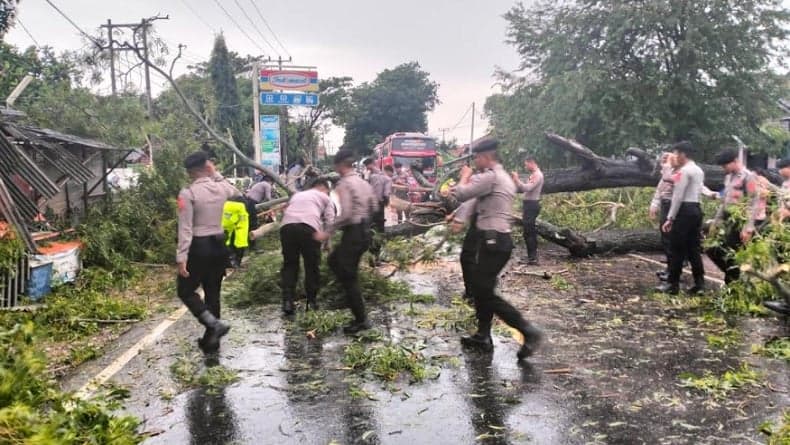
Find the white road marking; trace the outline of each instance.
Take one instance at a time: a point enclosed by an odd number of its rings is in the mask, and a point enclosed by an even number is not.
[[[76,396],[85,400],[94,392],[122,369],[145,348],[153,344],[166,330],[180,319],[189,310],[185,307],[181,307],[172,313],[152,330],[90,380],[77,391]],[[226,274],[226,279],[232,275],[235,271],[235,269]],[[202,296],[202,288],[197,292]]]
[[[649,258],[636,254],[627,254],[628,256],[660,266],[665,266],[665,263]],[[716,283],[720,285],[724,285],[725,283],[723,280],[705,275],[705,279],[712,282]],[[684,273],[691,273],[689,269],[684,269]]]
[[[181,318],[187,311],[187,307],[181,307],[175,311],[158,325],[150,332],[117,358],[83,386],[76,392],[76,396],[80,398],[86,399],[98,388],[105,383],[130,362],[133,358],[139,354],[141,350],[153,344],[167,329]]]

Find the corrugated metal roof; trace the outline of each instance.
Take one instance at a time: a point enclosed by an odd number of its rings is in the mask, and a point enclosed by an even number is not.
[[[0,135],[0,170],[8,175],[17,174],[30,184],[33,188],[44,196],[50,198],[56,195],[60,189],[38,166],[34,161],[4,135]]]
[[[28,137],[32,139],[39,138],[43,139],[49,142],[60,143],[64,143],[81,146],[87,148],[116,151],[129,151],[129,148],[119,148],[101,142],[86,138],[65,134],[54,130],[20,125],[13,125]]]
[[[33,149],[46,160],[55,168],[63,174],[68,176],[80,182],[87,182],[95,177],[94,173],[83,165],[80,159],[75,156],[59,144],[49,142],[39,137],[31,137],[29,133],[24,133],[18,127],[11,125],[5,125],[1,127],[6,133],[18,141],[25,142],[24,147]]]

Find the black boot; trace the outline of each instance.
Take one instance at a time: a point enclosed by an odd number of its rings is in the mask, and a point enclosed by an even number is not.
[[[517,353],[517,357],[519,361],[531,356],[536,352],[542,340],[543,335],[541,331],[532,325],[528,323],[521,331],[521,332],[524,337],[524,342]]]
[[[461,338],[461,342],[462,346],[472,349],[476,349],[480,350],[484,352],[492,352],[494,348],[492,340],[490,335],[485,335],[478,332],[470,336],[465,336]]]
[[[677,295],[679,292],[679,284],[674,284],[666,283],[659,286],[655,287],[656,292],[665,293],[671,295]]]
[[[225,336],[230,331],[230,326],[220,321],[210,312],[206,309],[198,318],[199,322],[206,327],[206,331],[203,337],[199,343],[200,348],[207,353],[215,352],[219,349],[221,337]]]
[[[283,297],[282,308],[284,315],[289,316],[294,314],[295,308],[294,301],[293,297]]]
[[[763,304],[765,307],[773,311],[786,316],[790,316],[790,304],[785,301],[765,301]]]
[[[367,319],[360,321],[355,321],[348,325],[343,328],[344,334],[355,334],[361,331],[367,330],[372,327],[370,323]]]
[[[660,281],[665,282],[668,280],[668,272],[664,271],[657,271],[656,274],[657,277]]]
[[[704,278],[699,278],[695,277],[694,282],[695,282],[694,286],[688,289],[687,293],[691,295],[699,295],[703,294],[706,290],[705,282]]]

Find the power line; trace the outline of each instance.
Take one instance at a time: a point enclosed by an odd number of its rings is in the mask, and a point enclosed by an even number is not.
[[[180,0],[198,19],[200,21],[215,34],[217,33],[215,28],[205,20],[202,17],[196,10],[189,5],[188,1],[184,0]]]
[[[262,39],[272,50],[275,53],[279,56],[281,55],[280,53],[269,41],[261,32],[247,13],[240,4],[238,0],[234,0],[235,3],[249,22],[254,30],[255,30]]]
[[[472,107],[471,104],[466,110],[462,116],[454,126],[447,129],[448,131],[452,131],[458,128],[463,121],[465,119]]]
[[[218,0],[214,0],[214,2],[225,14],[236,26],[243,35],[255,46],[263,53],[267,52],[253,39],[250,36],[238,23],[235,19],[221,4]]]
[[[36,47],[40,47],[40,45],[27,28],[18,17],[15,17],[15,22],[19,24],[30,39],[32,40]]]
[[[48,4],[54,9],[65,19],[74,27],[85,37],[101,49],[102,49],[102,44],[97,40],[91,36],[80,27],[59,8],[50,0],[45,0],[47,4]]]
[[[292,58],[291,54],[285,47],[277,36],[273,29],[270,26],[268,22],[264,17],[261,11],[257,5],[254,0],[249,0],[254,7],[258,15],[261,19],[278,44],[283,50],[289,58]]]

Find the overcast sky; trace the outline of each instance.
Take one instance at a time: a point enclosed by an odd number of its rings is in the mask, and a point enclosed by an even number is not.
[[[469,0],[312,0],[290,1],[252,0],[217,0],[235,20],[235,24],[213,0],[51,0],[88,33],[96,33],[99,25],[110,19],[117,23],[134,22],[159,13],[170,16],[170,20],[156,23],[156,32],[172,46],[181,43],[188,45],[186,60],[191,62],[208,59],[215,33],[222,31],[230,49],[242,54],[291,55],[296,64],[317,66],[321,77],[349,75],[357,82],[372,80],[380,70],[416,59],[440,86],[439,92],[441,103],[429,117],[429,133],[441,138],[441,128],[455,128],[447,133],[447,138],[455,137],[465,143],[470,137],[471,114],[460,120],[473,101],[477,103],[476,135],[485,130],[486,124],[481,118],[482,106],[486,97],[495,91],[492,75],[496,66],[512,69],[519,63],[514,48],[504,43],[506,23],[502,16],[515,2],[511,0],[489,0],[485,2]],[[75,49],[83,45],[78,32],[43,0],[25,0],[20,3],[19,18],[40,45],[49,45],[59,49]],[[32,45],[31,38],[17,25],[5,39],[12,44],[23,47]],[[285,48],[281,48],[259,16],[252,3],[256,4]],[[335,148],[342,140],[342,131],[336,130],[328,137]],[[259,30],[277,52],[264,41]],[[239,6],[250,16],[248,21]]]

